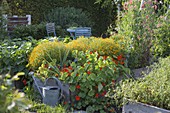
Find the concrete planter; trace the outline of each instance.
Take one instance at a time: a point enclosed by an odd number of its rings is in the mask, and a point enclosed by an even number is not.
[[[170,113],[170,110],[168,110],[157,107],[145,104],[138,102],[127,101],[129,102],[125,105],[123,107],[122,113]]]

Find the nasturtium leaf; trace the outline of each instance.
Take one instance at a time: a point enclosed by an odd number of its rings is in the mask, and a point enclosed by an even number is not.
[[[103,86],[100,82],[98,85],[98,91],[100,92],[102,90]]]
[[[88,92],[88,96],[94,96],[95,92],[92,90],[91,90]]]
[[[70,86],[70,91],[73,92],[75,91],[75,86],[73,85]]]
[[[86,94],[82,92],[81,91],[78,95],[83,98],[87,95]]]

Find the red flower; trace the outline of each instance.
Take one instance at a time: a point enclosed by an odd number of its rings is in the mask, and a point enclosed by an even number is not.
[[[103,81],[102,84],[102,86],[105,86],[106,85]]]
[[[77,76],[79,76],[78,72],[76,75]]]
[[[90,64],[90,62],[87,63]]]
[[[91,55],[93,52],[90,52]]]
[[[102,67],[100,67],[100,70],[102,70]]]
[[[107,92],[105,91],[100,95],[105,96]]]
[[[118,64],[118,61],[114,59],[111,60],[114,62],[116,63],[114,64]]]
[[[107,58],[107,56],[103,56],[103,59],[106,60]]]
[[[73,70],[73,68],[71,66],[67,67],[71,70]]]
[[[80,97],[79,96],[75,96],[76,101],[79,101],[80,99]]]
[[[120,55],[116,57],[118,58],[116,59],[121,60],[123,58],[122,55]]]
[[[46,64],[45,63],[44,68],[48,68],[48,64]]]
[[[90,75],[92,73],[89,71],[87,71],[87,74]]]
[[[64,68],[63,67],[62,72],[68,72],[70,71],[66,68]]]
[[[76,89],[80,89],[82,87],[80,85],[76,85]]]
[[[114,85],[115,84],[115,80],[112,80],[112,84]]]
[[[95,98],[98,98],[99,96],[98,92],[96,95],[95,93]]]
[[[123,65],[125,63],[122,61],[119,63]]]
[[[26,79],[25,79],[22,81],[25,86],[27,83]]]
[[[68,104],[66,103],[68,102],[64,101],[64,105]]]

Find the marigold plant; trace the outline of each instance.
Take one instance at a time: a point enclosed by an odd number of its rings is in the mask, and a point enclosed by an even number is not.
[[[81,37],[77,39],[72,41],[73,42],[69,42],[66,46],[68,48],[72,50],[76,50],[83,51],[87,50],[91,47],[89,47],[90,41],[90,39],[82,37]]]
[[[93,37],[88,38],[81,37],[81,38],[76,39],[78,40],[74,40],[66,45],[68,49],[69,47],[72,50],[87,51],[85,50],[93,51],[97,51],[100,55],[104,56],[102,55],[108,55],[110,56],[117,55],[123,52],[124,53],[123,51],[125,47],[125,44],[124,46],[113,39],[109,38],[105,39]]]
[[[112,39],[108,38],[104,39],[100,38],[93,38],[90,43],[90,48],[92,51],[96,51],[99,52],[100,55],[104,55],[111,56],[120,54],[121,50],[121,47],[119,43],[115,43],[117,42]]]
[[[60,58],[64,57],[65,52],[68,51],[68,47],[67,49],[64,44],[61,42],[53,41],[55,42],[46,41],[48,42],[43,42],[39,44],[39,45],[34,48],[30,55],[29,60],[29,64],[28,64],[30,68],[35,69],[36,69],[41,66],[43,60],[45,60],[51,62],[51,59],[56,59],[56,63],[59,63],[60,62]]]

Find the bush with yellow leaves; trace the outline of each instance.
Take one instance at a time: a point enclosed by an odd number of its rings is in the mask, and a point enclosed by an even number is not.
[[[70,42],[67,44],[66,43],[66,47],[72,50],[85,51],[90,49],[90,46],[89,45],[91,41],[92,40],[88,38],[84,38],[83,36],[79,38]]]
[[[39,44],[39,45],[34,48],[30,55],[29,60],[28,66],[32,69],[36,69],[41,66],[43,60],[45,60],[51,62],[52,59],[55,59],[56,61],[56,63],[60,63],[61,58],[63,58],[66,52],[69,51],[62,42],[52,41],[54,42],[46,41],[48,42],[43,42]]]
[[[66,46],[72,50],[87,51],[85,50],[95,51],[99,52],[100,55],[108,55],[106,56],[119,55],[121,52],[122,54],[123,46],[121,45],[116,41],[114,39],[108,38],[105,38],[107,39],[92,37],[88,38],[80,37],[82,38],[78,38],[77,40],[74,40],[66,45]]]

